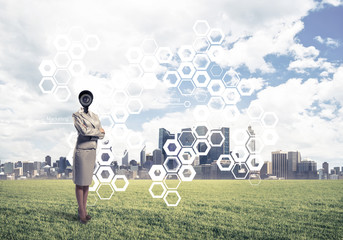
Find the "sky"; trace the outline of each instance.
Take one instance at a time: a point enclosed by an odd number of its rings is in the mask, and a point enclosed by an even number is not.
[[[245,129],[250,124],[258,130],[262,126],[260,120],[253,120],[249,114],[249,106],[260,106],[267,114],[271,113],[279,119],[272,130],[278,137],[276,142],[263,148],[261,154],[264,160],[271,160],[271,150],[300,151],[302,156],[317,161],[319,169],[323,161],[329,162],[330,167],[343,166],[343,120],[343,66],[342,62],[343,38],[343,2],[336,0],[315,1],[307,0],[274,1],[270,0],[258,1],[192,1],[104,1],[100,3],[92,1],[21,1],[0,1],[0,122],[2,133],[0,137],[0,162],[24,160],[43,161],[46,155],[51,155],[53,160],[69,155],[75,144],[75,131],[71,115],[80,108],[77,97],[80,90],[89,89],[94,93],[94,102],[89,109],[100,116],[108,137],[112,140],[116,159],[120,159],[120,154],[125,148],[129,149],[131,159],[138,159],[140,148],[145,144],[149,153],[158,147],[158,128],[163,127],[174,133],[184,128],[205,124],[211,128],[230,127],[232,134],[238,129]],[[207,22],[209,27],[205,32],[223,33],[223,41],[219,44],[212,44],[207,53],[208,57],[217,48],[220,54],[213,55],[206,71],[210,76],[211,82],[220,81],[227,71],[235,72],[241,81],[251,86],[253,91],[250,96],[241,96],[236,105],[240,114],[234,122],[226,110],[215,110],[207,107],[208,102],[218,100],[218,95],[209,92],[206,87],[197,87],[194,92],[186,92],[192,83],[188,77],[182,77],[185,97],[176,86],[170,87],[163,79],[167,71],[175,71],[188,60],[180,57],[180,51],[205,36],[195,30],[198,22]],[[67,86],[71,95],[64,101],[59,101],[54,93],[43,93],[39,85],[43,77],[39,67],[43,61],[53,61],[59,53],[65,51],[56,48],[56,39],[65,35],[74,45],[80,39],[96,36],[99,40],[99,47],[87,48],[84,55],[73,58],[86,68],[78,77],[73,73]],[[150,66],[145,65],[143,77],[136,78],[133,71],[137,65],[134,60],[128,58],[130,51],[143,51],[144,59],[156,59],[150,53],[152,38],[157,46],[157,51],[166,47],[170,49],[172,58],[165,63],[157,62],[153,70],[146,69]],[[139,86],[143,89],[140,95],[127,99],[133,104],[140,100],[143,107],[139,114],[130,114],[125,122],[127,137],[123,139],[120,130],[124,126],[115,122],[113,129],[108,126],[108,119],[119,109],[125,108],[119,104],[124,98],[119,93],[128,91],[135,95]],[[199,117],[196,112],[205,108],[208,113]],[[230,141],[233,148],[236,142]]]

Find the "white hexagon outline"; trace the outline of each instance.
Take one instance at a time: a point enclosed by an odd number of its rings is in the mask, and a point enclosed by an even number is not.
[[[179,138],[178,136],[178,141],[182,147],[192,147],[194,144],[196,140],[196,137],[194,133],[192,132],[194,131],[188,130],[184,130],[186,131],[181,131]],[[194,140],[190,146],[184,146],[181,141],[180,138],[184,133],[191,133],[193,135],[194,139]]]
[[[238,145],[243,144],[245,145],[249,139],[249,134],[246,129],[240,128],[239,129],[235,129],[232,134],[233,141]],[[246,136],[245,140],[242,141],[237,138],[237,137],[238,134],[242,134],[244,132],[243,136],[244,135],[246,135]]]
[[[250,171],[248,167],[245,163],[235,163],[231,171],[233,175],[235,178],[235,179],[242,180],[246,179],[246,178]],[[235,171],[233,171],[236,165],[245,165],[247,170],[247,171],[246,175],[242,178],[237,177],[234,172]]]
[[[193,79],[192,77],[194,84],[195,82],[196,87],[207,87],[210,81],[211,81],[211,77],[209,75],[207,71],[196,71],[195,75],[194,73]],[[199,82],[198,79],[199,76],[203,76],[205,77],[205,81],[202,83]]]
[[[57,86],[56,82],[55,81],[52,77],[43,77],[40,82],[39,85],[40,90],[41,88],[42,93],[53,93]],[[53,85],[52,89],[48,91],[43,88],[43,83],[46,81],[50,81]]]
[[[68,51],[71,58],[74,59],[80,60],[83,59],[86,53],[86,50],[84,46],[81,42],[72,42],[72,43],[69,48]],[[75,47],[76,49],[76,47],[81,49],[81,50],[80,54],[75,54],[73,50]]]
[[[192,45],[183,45],[178,49],[177,53],[182,62],[191,62],[193,59],[196,53],[195,50],[194,50]],[[187,50],[191,53],[190,54],[189,56],[184,56],[184,54],[182,52],[186,50]]]
[[[126,106],[127,106],[127,109],[130,114],[140,114],[143,108],[143,104],[140,98],[131,98],[133,99],[129,99],[129,100]],[[137,105],[140,105],[139,109],[137,111],[133,111],[131,110],[129,104],[130,106],[130,102],[131,104],[134,100],[135,101],[139,104]]]
[[[111,182],[111,186],[112,185],[114,190],[118,192],[122,191],[126,191],[127,188],[129,184],[129,182],[125,175],[115,175]],[[115,185],[115,181],[119,180],[117,179],[121,179],[124,180],[125,184],[124,186],[120,188]]]
[[[260,155],[253,154],[252,156],[251,154],[246,162],[248,167],[249,167],[250,171],[260,171],[263,166],[264,163]],[[253,166],[251,163],[251,162],[254,158],[257,159],[258,159],[258,166]]]
[[[241,96],[251,96],[254,91],[254,87],[252,86],[251,82],[250,82],[246,79],[241,80],[238,84],[237,87],[237,88]],[[243,91],[243,88],[242,90],[243,86],[242,85],[247,83],[251,85],[251,86],[250,90],[247,92]]]
[[[263,130],[262,139],[265,145],[275,145],[279,138],[278,134],[276,133],[275,129],[266,129],[264,131]],[[268,137],[268,135],[271,135],[269,134],[273,135],[273,138],[270,140]]]
[[[213,45],[208,49],[207,53],[209,57],[212,62],[217,62],[223,57],[224,53],[224,48],[220,45]]]
[[[115,137],[116,135],[116,138],[120,138],[123,139],[127,137],[128,133],[128,129],[125,123],[117,123],[119,124],[115,124],[112,129],[112,133]],[[116,130],[119,128],[122,127],[120,128],[124,130],[123,131],[122,134],[117,134]]]
[[[247,148],[251,155],[252,154],[257,154],[261,153],[261,152],[264,147],[263,141],[258,137],[253,137],[249,138],[249,139],[246,145]],[[253,140],[255,140],[255,144],[257,140],[258,141],[260,142],[260,146],[261,146],[259,150],[255,149],[255,151],[251,151],[250,147],[249,149],[249,143]]]
[[[193,149],[192,147],[183,147],[180,152],[179,151],[178,157],[182,164],[192,164],[194,162],[196,155],[196,154]],[[190,156],[190,159],[186,160],[185,158],[184,160],[183,154],[187,152],[189,152]]]
[[[200,124],[194,127],[193,128],[194,133],[197,139],[207,139],[208,136],[210,132],[209,126],[208,128],[207,124],[200,125]],[[206,127],[207,129],[207,131],[205,135],[204,136],[200,136],[196,130],[198,127]],[[201,106],[200,104],[199,106]]]
[[[164,184],[168,190],[176,190],[179,186],[181,184],[181,180],[179,176],[176,172],[170,172],[170,173],[168,172],[164,178],[163,181]],[[177,188],[173,188],[169,187],[168,186],[166,182],[168,175],[175,175],[177,178],[179,182],[176,187]]]
[[[70,90],[69,90],[68,86],[57,86],[54,92],[55,99],[60,102],[65,102],[70,98],[71,94]],[[68,94],[67,94],[66,98],[62,99],[61,99],[57,97],[57,93],[59,89],[64,89],[66,90]]]
[[[222,143],[223,144],[225,140],[225,136],[223,134],[220,130],[211,130],[211,131],[207,139],[211,146],[212,147],[218,147],[222,146]],[[222,142],[221,140],[220,144],[216,144],[212,143],[211,138],[212,135],[216,133],[219,133],[221,135],[222,139]]]
[[[242,145],[235,145],[233,149],[231,154],[236,164],[237,163],[242,163],[247,162],[245,161],[249,158],[249,154],[250,155],[248,150],[244,144],[244,146]],[[237,154],[238,150],[243,150],[244,154],[243,156],[237,157],[236,152]]]
[[[125,67],[126,76],[130,79],[131,79],[135,80],[140,78],[143,74],[144,73],[143,70],[139,64],[130,64],[129,66]],[[133,75],[133,71],[132,70],[133,68],[138,69],[139,73],[138,75]]]
[[[215,77],[219,77],[223,72],[223,71],[222,67],[216,64],[217,65],[212,65],[210,69],[211,74]],[[215,74],[213,71],[214,66],[215,67],[219,67],[221,70],[219,74]]]
[[[42,75],[42,76],[46,77],[51,76],[49,77],[53,76],[56,70],[57,69],[55,64],[53,60],[48,59],[44,59],[39,66],[39,70]],[[49,66],[50,68],[50,70],[46,70],[45,67],[45,66]]]
[[[240,78],[237,72],[232,69],[231,69],[227,71],[226,71],[223,76],[222,79],[223,82],[225,86],[229,88],[232,87],[232,88],[237,87],[240,82]],[[236,75],[234,76],[238,79],[237,83],[236,83],[232,85],[228,85],[225,80],[224,80],[226,76],[227,76],[229,75],[232,80],[232,75]]]
[[[71,75],[74,76],[79,76],[83,75],[84,71],[85,73],[86,67],[83,61],[81,60],[72,60],[68,67],[68,69]],[[81,69],[79,70],[81,71],[77,72],[74,70],[74,66],[76,65],[79,65]]]
[[[178,86],[179,82],[180,84],[181,78],[178,72],[176,71],[167,71],[164,76],[163,78],[163,82],[167,84],[167,86],[171,87],[175,87]],[[177,77],[176,78],[177,80],[173,84],[169,81],[167,79],[169,75],[173,75]]]
[[[235,88],[233,88],[229,87],[231,88],[226,88],[223,94],[223,98],[226,104],[235,104],[239,102],[241,100],[240,95],[237,89]],[[233,100],[229,99],[228,97],[228,93],[230,93],[230,92],[234,93],[235,96]]]
[[[129,48],[125,55],[125,56],[130,63],[140,63],[143,58],[143,56],[144,56],[141,48],[139,47],[132,47],[130,48]],[[132,58],[131,54],[134,52],[138,53],[137,54],[137,58]]]
[[[170,173],[177,173],[180,168],[182,164],[177,156],[168,156],[164,161],[163,165],[167,172],[167,174]],[[172,170],[168,168],[167,164],[171,159],[175,159],[178,164],[178,165],[175,170]]]
[[[124,106],[115,106],[113,110],[111,111],[111,115],[113,119],[115,122],[116,123],[125,123],[127,119],[129,116],[129,114]],[[118,118],[115,113],[119,112],[117,111],[123,111],[124,114],[122,118]]]
[[[222,97],[218,96],[212,96],[208,102],[207,107],[208,105],[209,109],[216,111],[218,110],[221,111],[225,108],[225,102]],[[220,108],[218,108],[218,109],[211,106],[212,101],[216,101],[214,100],[220,100],[221,104],[222,103]]]
[[[95,160],[95,165],[93,170],[93,174],[94,176],[97,172],[100,166],[98,162],[96,161]]]
[[[126,91],[122,89],[118,89],[114,91],[113,96],[113,100],[117,100],[116,97],[117,94],[120,93],[124,95],[125,96],[121,97],[120,98],[124,100],[123,102],[119,103],[116,101],[115,104],[118,105],[125,105],[127,102],[129,98],[129,97]]]
[[[100,40],[98,36],[94,34],[88,34],[83,42],[85,47],[86,47],[86,49],[90,51],[94,51],[98,49],[100,45]],[[89,46],[89,44],[87,44],[87,42],[90,38],[94,38],[96,41],[97,42],[95,46],[93,47]]]
[[[264,130],[264,127],[261,121],[259,120],[250,120],[248,124],[248,126],[252,127],[253,131],[254,129],[254,134],[252,134],[252,133],[248,131],[249,135],[249,136],[254,137],[258,136],[259,137],[261,136]]]
[[[209,152],[211,148],[211,146],[207,139],[205,138],[200,138],[198,139],[197,139],[193,147],[194,150],[197,155],[202,156],[207,156],[207,155]],[[198,147],[197,149],[197,145],[200,143],[206,143],[204,144],[208,147],[207,148],[205,152],[199,152]]]
[[[99,185],[99,181],[95,174],[92,175],[92,180],[94,181],[94,185],[93,186],[89,186],[89,191],[96,191]]]
[[[71,62],[72,60],[68,53],[66,52],[57,52],[54,58],[54,62],[57,67],[60,68],[67,68]],[[67,59],[68,62],[65,64],[59,64],[57,60],[58,56],[61,56],[59,55],[64,55],[68,57],[68,61]]]
[[[106,183],[110,184],[110,183],[112,180],[115,174],[114,173],[111,167],[109,166],[107,166],[101,165],[98,170],[96,174],[96,175],[98,178],[101,184],[102,183]],[[106,179],[104,179],[101,175],[102,172],[105,171],[106,169],[109,173],[109,177]]]
[[[90,206],[95,206],[97,201],[97,198],[95,194],[89,194],[88,197],[87,203],[87,207]],[[94,198],[95,202],[94,200],[94,204],[89,204],[90,201],[91,203],[91,200],[89,199]]]
[[[237,121],[238,117],[239,119],[240,113],[236,105],[227,105],[227,107],[226,105],[222,111],[222,114],[226,113],[226,111],[230,111],[230,114],[233,110],[235,113],[235,114],[233,118],[231,119],[230,117],[230,119],[226,117],[226,115],[224,116],[225,120],[225,121],[229,122],[233,122]]]
[[[132,81],[126,86],[126,90],[129,97],[140,97],[142,94],[144,87],[142,83],[138,81]],[[131,84],[136,84],[138,87],[138,85],[140,86],[140,90],[138,94],[136,95],[134,95],[130,94],[129,89],[130,85],[133,85]]]
[[[211,61],[207,55],[208,54],[199,53],[197,54],[196,54],[192,62],[196,70],[206,70],[209,66],[211,62]],[[196,64],[197,57],[200,58],[198,57],[202,57],[206,58],[207,62],[207,64],[203,67],[199,67],[197,63]]]
[[[181,150],[181,146],[179,142],[175,139],[167,139],[163,147],[163,148],[167,155],[173,156],[177,156],[180,150]],[[176,146],[175,151],[170,151],[168,147],[170,144],[174,144]]]
[[[251,103],[248,108],[247,111],[248,114],[251,119],[260,119],[262,116],[264,112],[264,111],[261,105],[257,103]],[[261,113],[257,116],[252,115],[251,110],[252,112],[252,108],[259,108],[260,112]]]
[[[182,181],[192,181],[194,178],[196,174],[196,173],[192,165],[182,165],[179,171],[179,173],[178,173],[181,180]],[[191,175],[187,177],[183,174],[185,170],[189,170],[191,171]]]
[[[261,120],[264,127],[269,128],[274,128],[277,124],[279,120],[276,114],[274,113],[276,112],[264,112],[264,113]],[[268,115],[273,116],[275,120],[273,124],[270,125],[266,123],[265,119]]]
[[[207,36],[211,44],[215,45],[219,45],[222,44],[223,41],[225,37],[225,35],[222,30],[222,29],[217,28],[213,28],[208,32]],[[215,32],[215,31],[219,32],[222,37],[221,37],[220,41],[213,41],[213,39],[211,37],[211,33]]]
[[[168,47],[159,47],[157,51],[155,56],[159,63],[164,64],[170,63],[173,57],[173,55],[171,49]],[[165,60],[159,57],[161,57],[161,52],[164,51],[165,51],[169,53],[169,57]]]
[[[249,179],[248,179],[250,184],[253,186],[258,186],[261,182],[261,178],[259,173],[254,173],[252,174],[258,175],[258,179],[259,179],[257,184],[253,184],[251,181],[251,176],[252,172],[249,172]]]
[[[151,187],[150,185],[149,191],[152,197],[155,198],[163,198],[163,197],[167,191],[167,190],[163,183],[161,182],[152,182]],[[163,189],[163,190],[161,194],[162,195],[156,195],[153,193],[153,189],[155,185],[160,185]]]
[[[192,80],[190,79],[184,79],[181,81],[180,82],[177,88],[178,88],[179,91],[182,96],[191,96],[194,92],[196,88],[196,87]],[[180,88],[180,86],[185,82],[190,82],[193,86],[193,91],[192,89],[191,93],[183,93]]]
[[[103,200],[110,200],[114,193],[114,190],[111,184],[109,183],[101,183],[99,187],[97,188],[96,192],[100,199]],[[112,190],[112,195],[111,193],[110,197],[106,198],[102,198],[100,195],[98,191],[102,185],[109,185]]]
[[[140,64],[142,69],[143,69],[144,72],[155,72],[157,69],[159,65],[159,63],[154,55],[146,55],[148,56],[144,56]],[[146,61],[152,61],[152,66],[148,66],[146,63],[148,62]]]
[[[210,30],[210,27],[207,21],[205,20],[198,20],[194,23],[193,27],[193,31],[197,34],[196,35],[202,36],[206,36]],[[196,30],[196,28],[198,24],[205,24],[207,28],[207,29],[204,33],[200,33],[200,32]]]
[[[167,173],[164,167],[162,166],[164,165],[152,165],[152,166],[149,171],[149,175],[153,182],[154,181],[163,181],[164,178]],[[155,175],[155,171],[156,171],[158,170],[160,171],[160,175]]]
[[[58,85],[67,85],[70,81],[72,77],[69,71],[67,71],[69,70],[64,68],[60,68],[56,70],[53,77]],[[59,82],[56,77],[56,75],[60,72],[62,72],[63,70],[66,74],[67,72],[68,78],[66,82]]]
[[[109,166],[114,159],[114,156],[112,152],[109,148],[103,148],[102,150],[101,148],[97,155],[97,159],[98,163],[102,166]],[[109,157],[108,161],[103,161],[101,157],[103,153],[107,153],[109,156]]]
[[[165,202],[168,207],[173,206],[177,206],[179,203],[181,199],[181,198],[178,192],[174,190],[168,190],[166,194],[165,194],[163,198]],[[167,200],[168,193],[169,194],[171,193],[175,193],[177,195],[178,199],[176,203],[174,204],[169,204],[169,202]]]
[[[207,38],[208,37],[202,36],[203,37],[199,36],[201,37],[196,38],[194,42],[193,43],[193,47],[197,54],[198,53],[206,53],[208,49],[209,49],[211,44],[210,43]],[[206,50],[198,50],[197,42],[201,41],[204,40],[208,43],[207,46]]]
[[[222,96],[225,90],[225,86],[223,82],[219,79],[214,79],[212,80],[211,80],[207,87],[208,90],[212,97],[213,96]],[[212,88],[214,84],[218,84],[219,85],[219,89],[216,93]]]
[[[234,161],[231,155],[229,154],[221,154],[216,162],[217,165],[221,172],[222,171],[231,171],[234,164]],[[230,165],[227,167],[223,167],[220,163],[223,159],[224,158],[229,158],[230,162]]]
[[[181,62],[180,66],[178,67],[177,71],[181,77],[182,79],[187,78],[191,79],[194,75],[196,71],[196,70],[192,62]],[[189,67],[190,68],[190,72],[187,74],[182,71],[185,67]]]
[[[156,42],[153,38],[148,38],[144,39],[140,46],[140,47],[142,50],[144,55],[154,55],[156,52],[158,48],[158,44]],[[152,52],[146,52],[144,48],[145,41],[146,42],[148,41],[152,41],[155,46],[155,50]]]
[[[53,44],[55,47],[57,51],[64,51],[68,50],[69,46],[70,46],[71,42],[68,36],[64,34],[60,34],[56,36],[53,42]],[[65,47],[62,46],[62,48],[58,43],[58,42],[61,38],[62,39],[66,41],[66,43],[67,43]]]

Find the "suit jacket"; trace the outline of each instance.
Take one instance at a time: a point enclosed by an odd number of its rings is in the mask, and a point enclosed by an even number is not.
[[[105,134],[100,132],[101,124],[100,119],[99,121],[98,115],[90,111],[86,114],[81,106],[81,108],[79,111],[72,114],[73,119],[75,128],[78,132],[78,136],[75,148],[78,149],[96,149],[97,147],[97,139],[103,139],[105,135]]]

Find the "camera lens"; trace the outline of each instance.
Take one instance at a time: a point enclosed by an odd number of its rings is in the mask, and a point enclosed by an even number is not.
[[[83,94],[85,95],[82,95],[80,99],[82,101],[80,101],[82,105],[87,106],[89,106],[90,105],[92,101],[92,97],[88,94]]]

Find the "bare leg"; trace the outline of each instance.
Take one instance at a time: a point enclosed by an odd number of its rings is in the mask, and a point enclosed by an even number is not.
[[[79,213],[81,218],[85,218],[86,215],[84,209],[84,204],[83,206],[84,202],[83,197],[84,196],[83,191],[83,186],[76,185],[75,189],[76,195],[77,200],[79,208]]]
[[[87,209],[86,211],[87,204],[87,200],[89,188],[89,186],[83,186],[83,204],[85,215],[86,217],[87,213]]]

